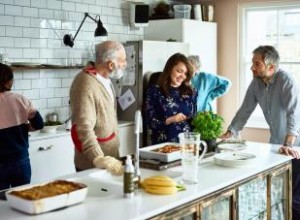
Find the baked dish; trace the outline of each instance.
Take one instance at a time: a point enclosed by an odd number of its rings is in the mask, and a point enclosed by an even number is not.
[[[140,157],[143,159],[152,159],[161,161],[166,163],[181,159],[181,148],[179,144],[174,142],[164,142],[166,143],[162,143],[145,147],[144,148],[140,148]]]
[[[166,145],[164,146],[153,150],[151,150],[155,152],[166,153],[171,153],[175,151],[179,151],[180,149],[180,147],[175,145]]]
[[[86,197],[88,188],[85,184],[62,180],[55,180],[57,181],[49,182],[44,184],[32,185],[27,185],[18,187],[10,190],[6,192],[6,196],[7,200],[11,207],[20,211],[30,214],[38,214],[54,210],[73,205],[83,202]]]
[[[36,186],[31,188],[18,191],[11,191],[10,194],[26,199],[31,200],[36,200],[45,198],[59,195],[67,193],[84,188],[86,185],[78,183],[76,183],[68,181],[60,180],[55,180],[57,181],[50,182],[44,185]]]

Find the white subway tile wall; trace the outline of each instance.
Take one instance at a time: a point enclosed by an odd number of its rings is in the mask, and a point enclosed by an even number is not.
[[[93,35],[96,25],[91,19],[87,18],[75,40],[75,44],[73,48],[67,47],[63,44],[62,39],[65,33],[71,34],[74,36],[83,18],[85,12],[87,12],[93,17],[99,14],[102,22],[108,31],[108,36],[106,39],[124,42],[130,40],[142,40],[144,36],[144,29],[137,29],[130,27],[129,20],[129,3],[124,0],[0,0],[0,53],[6,53],[9,62],[30,62],[39,63],[68,65],[72,66],[78,64],[83,65],[89,60],[93,60],[93,52],[94,44],[103,41],[104,39],[95,39]],[[61,69],[39,70],[18,70],[14,71],[15,77],[13,91],[22,94],[32,101],[34,105],[38,108],[44,118],[51,112],[57,112],[61,121],[65,120],[70,116],[69,103],[69,89],[73,79],[80,69]]]

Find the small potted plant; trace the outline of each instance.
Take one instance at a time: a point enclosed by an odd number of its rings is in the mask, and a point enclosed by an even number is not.
[[[201,134],[201,140],[203,140],[207,143],[208,147],[208,152],[214,151],[216,147],[216,139],[222,134],[223,130],[224,119],[219,115],[211,111],[206,111],[202,112],[198,112],[195,116],[192,121],[192,125],[194,126],[194,130],[192,130]]]
[[[159,0],[154,8],[153,8],[155,15],[168,15],[170,7],[167,1],[163,0]]]

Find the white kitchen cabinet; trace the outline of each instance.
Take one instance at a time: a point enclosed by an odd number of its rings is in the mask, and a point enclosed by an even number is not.
[[[68,174],[75,173],[74,156],[74,145],[72,141],[70,132],[59,132],[54,134],[50,134],[42,133],[37,132],[37,133],[32,134],[29,140],[29,150],[32,172],[31,183],[39,183],[48,181],[52,179],[55,179]],[[126,121],[119,121],[120,152],[121,157],[134,154],[135,141],[134,132],[134,123]]]
[[[71,137],[69,132],[65,134],[58,136],[51,136],[44,138],[35,138],[29,141],[29,150],[32,172],[31,183],[38,183],[47,181],[56,178],[60,176],[67,175],[75,172],[74,159],[74,146]]]
[[[171,39],[181,42],[189,43],[190,53],[192,55],[198,55],[201,57],[202,65],[202,70],[206,72],[212,73],[216,73],[217,61],[217,24],[213,22],[204,22],[196,20],[186,19],[165,19],[161,20],[149,20],[149,26],[144,29],[144,35],[145,40],[149,40],[164,41]]]
[[[180,52],[186,55],[189,55],[190,48],[188,43],[174,42],[170,42],[166,43],[165,41],[142,41],[142,53],[141,55],[143,60],[142,63],[142,71],[143,75],[150,73],[161,71],[163,70],[166,63],[169,57],[175,53]]]
[[[135,146],[134,125],[134,122],[124,121],[119,121],[119,134],[120,144],[119,151],[120,157],[123,157],[127,155],[133,155],[135,151],[134,152]]]

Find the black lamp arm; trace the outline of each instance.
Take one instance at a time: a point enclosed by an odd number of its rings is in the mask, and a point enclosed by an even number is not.
[[[92,17],[86,12],[85,11],[84,17],[79,27],[72,40],[74,41],[80,30],[83,24],[87,17],[88,17],[94,21],[96,23],[97,23],[96,19],[95,19]]]

